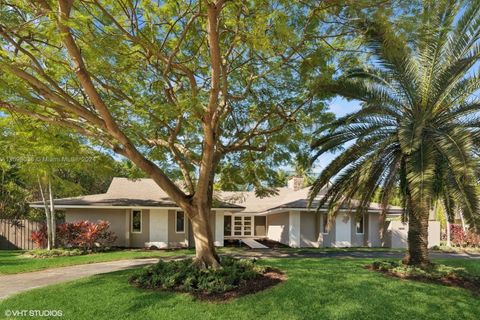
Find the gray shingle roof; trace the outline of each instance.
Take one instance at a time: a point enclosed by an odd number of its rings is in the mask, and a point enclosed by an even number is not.
[[[126,178],[114,178],[109,188],[106,193],[76,197],[57,199],[54,200],[54,204],[59,208],[66,206],[70,207],[75,206],[88,206],[136,207],[177,207],[176,203],[172,201],[166,193],[151,179],[144,179],[130,180]],[[243,206],[223,201],[214,201],[214,208],[233,209],[243,209]],[[39,207],[43,206],[43,202],[33,202],[29,205],[33,207]]]
[[[259,198],[256,196],[254,192],[220,192],[219,196],[222,200],[244,206],[244,213],[267,213],[273,211],[277,211],[281,209],[295,209],[316,210],[319,200],[314,200],[311,206],[309,206],[309,194],[310,188],[306,187],[298,190],[294,190],[287,188],[279,188],[277,194],[271,197]],[[369,211],[376,211],[381,210],[381,206],[377,203],[371,203],[369,207]],[[389,213],[401,213],[402,209],[401,207],[391,206],[388,209]],[[321,190],[319,197],[324,196],[325,190]],[[351,202],[354,207],[356,201],[352,200]],[[345,209],[349,209],[346,206]]]
[[[65,207],[86,206],[117,207],[178,207],[162,189],[151,179],[144,179],[130,180],[126,178],[114,178],[109,188],[106,193],[76,197],[59,199],[54,200],[55,205],[59,208]],[[279,188],[277,194],[269,197],[260,198],[255,195],[255,192],[251,191],[228,192],[222,191],[215,193],[214,208],[231,209],[240,210],[244,213],[260,214],[282,209],[297,209],[314,210],[317,208],[318,200],[314,201],[311,207],[308,206],[309,188],[294,190],[287,188]],[[381,209],[379,204],[371,203],[369,210],[377,211]],[[401,208],[392,206],[389,211],[393,213],[401,212]],[[43,207],[43,202],[32,202],[31,207]],[[351,202],[355,205],[355,200]]]

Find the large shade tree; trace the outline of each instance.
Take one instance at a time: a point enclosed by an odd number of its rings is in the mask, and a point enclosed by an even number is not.
[[[408,238],[408,252],[404,260],[407,264],[420,265],[429,264],[427,245],[429,214],[437,198],[444,200],[447,208],[461,208],[471,227],[476,229],[480,226],[478,182],[478,148],[480,144],[480,101],[477,95],[480,84],[480,79],[475,71],[480,54],[480,1],[424,1],[424,8],[419,16],[416,31],[402,36],[382,15],[362,19],[360,28],[365,36],[366,45],[373,55],[373,64],[345,72],[337,81],[326,86],[319,86],[320,90],[327,90],[347,98],[362,101],[362,106],[359,111],[347,115],[320,129],[313,145],[317,157],[328,151],[341,151],[319,176],[312,189],[312,198],[333,181],[319,205],[327,205],[333,216],[342,205],[349,205],[354,198],[358,199],[359,212],[366,210],[374,194],[378,191],[385,212],[391,199],[399,190],[409,225]]]
[[[303,85],[305,81],[298,72],[311,62],[309,73],[327,78],[334,70],[327,67],[333,48],[337,48],[333,19],[328,18],[332,12],[341,13],[342,9],[337,3],[312,1],[120,1],[23,0],[2,2],[0,14],[0,107],[10,113],[26,116],[71,130],[88,138],[90,143],[106,147],[129,159],[157,183],[185,212],[190,219],[195,240],[196,260],[202,266],[219,267],[219,261],[214,249],[210,221],[215,173],[221,171],[224,178],[243,170],[243,176],[259,191],[265,190],[263,182],[276,173],[268,166],[284,162],[299,148],[302,129],[321,116],[322,105],[306,92]],[[181,186],[173,182],[180,174],[184,182]]]

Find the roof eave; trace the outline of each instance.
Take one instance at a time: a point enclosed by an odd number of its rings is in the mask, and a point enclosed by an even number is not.
[[[88,209],[86,208],[95,209],[156,209],[177,210],[181,210],[181,207],[169,206],[116,206],[88,205],[55,205],[55,208],[60,209]],[[212,210],[219,211],[241,211],[245,209],[243,208],[218,207],[217,207],[213,207]],[[44,208],[44,204],[30,204],[30,207],[35,208]]]
[[[249,215],[247,214],[253,215],[257,215],[262,216],[280,213],[292,211],[307,211],[311,212],[313,211],[317,211],[317,209],[315,208],[275,208],[273,209],[269,209],[264,211],[252,212],[242,212],[242,214]],[[398,209],[394,208],[396,209],[389,209],[387,210],[387,214],[400,214],[402,213],[402,209]],[[380,213],[384,210],[380,209],[368,209],[367,212],[370,213]],[[339,212],[350,212],[353,210],[349,209],[340,209]],[[319,212],[325,212],[328,210],[326,209],[320,209]]]

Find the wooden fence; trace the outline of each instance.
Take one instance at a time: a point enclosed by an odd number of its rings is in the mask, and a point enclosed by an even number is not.
[[[0,250],[14,250],[19,249],[30,250],[36,248],[31,238],[31,232],[41,229],[41,223],[27,220],[0,219]]]

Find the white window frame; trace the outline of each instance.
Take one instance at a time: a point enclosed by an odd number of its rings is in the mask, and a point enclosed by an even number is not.
[[[321,227],[322,229],[321,233],[325,235],[329,234],[329,232],[327,232],[326,227],[325,221],[326,219],[328,224],[328,215],[327,213],[323,213],[321,217],[322,221],[321,222]]]
[[[181,211],[175,211],[175,233],[180,234],[185,234],[186,228],[186,219],[185,212]],[[178,231],[177,226],[177,217],[178,213],[182,213],[184,217],[183,224],[183,231]]]
[[[232,222],[231,237],[235,238],[242,237],[255,237],[255,216],[253,215],[231,215]],[[245,232],[245,218],[250,218],[251,220],[250,219],[251,224],[250,225],[251,229],[250,231],[250,235],[246,235]],[[240,223],[239,226],[241,227],[239,230],[240,234],[235,235],[235,222],[236,218],[238,218]]]
[[[356,235],[364,235],[365,231],[365,215],[363,212],[361,217],[362,221],[362,232],[360,233],[357,232],[358,229],[357,226],[358,221],[355,218],[355,231]]]
[[[130,223],[131,229],[131,233],[139,234],[143,232],[143,214],[142,210],[132,209],[131,212],[131,225]],[[134,231],[133,224],[134,220],[133,219],[134,212],[140,212],[140,231]]]

